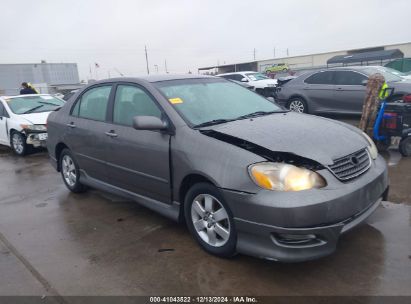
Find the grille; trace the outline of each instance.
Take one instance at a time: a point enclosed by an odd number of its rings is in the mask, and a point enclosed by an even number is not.
[[[371,165],[370,157],[367,149],[364,149],[344,157],[334,160],[334,163],[328,167],[331,172],[339,179],[343,181],[347,181],[359,176],[368,170]]]

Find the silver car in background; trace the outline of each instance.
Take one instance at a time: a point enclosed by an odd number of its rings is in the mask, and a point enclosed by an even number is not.
[[[394,88],[394,92],[389,101],[401,101],[405,95],[411,94],[411,81],[407,80],[402,77],[395,71],[389,68],[378,66],[349,66],[321,70],[304,74],[278,88],[277,91],[276,101],[283,106],[290,110],[302,113],[320,114],[324,113],[335,114],[361,114],[366,91],[366,84],[370,76],[374,74],[379,73],[383,75],[389,87]]]

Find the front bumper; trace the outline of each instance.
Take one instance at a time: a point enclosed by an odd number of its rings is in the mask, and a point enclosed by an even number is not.
[[[287,106],[288,101],[286,99],[282,99],[277,95],[276,101],[280,106],[285,107]]]
[[[256,88],[255,89],[256,92],[262,92],[260,93],[266,97],[275,97],[276,95],[276,87],[274,86],[272,87]]]
[[[329,181],[327,188],[297,192],[276,192],[263,190],[256,194],[249,194],[227,190],[223,190],[224,196],[234,215],[235,226],[238,234],[237,251],[243,253],[263,258],[287,262],[294,262],[310,260],[331,254],[335,250],[340,235],[350,230],[365,220],[378,206],[388,193],[388,181],[386,164],[382,158],[378,157],[367,172],[353,181],[346,183],[339,182],[325,171],[320,173]]]
[[[47,132],[27,132],[26,135],[26,143],[34,146],[35,147],[46,147]],[[45,140],[44,138],[45,136]]]

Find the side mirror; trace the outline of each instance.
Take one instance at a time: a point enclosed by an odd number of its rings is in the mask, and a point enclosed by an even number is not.
[[[368,80],[363,80],[361,83],[362,86],[367,86],[368,82]]]
[[[241,82],[249,82],[247,78],[246,79],[245,77],[241,79]]]
[[[133,128],[137,130],[164,130],[168,128],[168,124],[164,121],[157,117],[153,116],[135,116],[133,119]]]

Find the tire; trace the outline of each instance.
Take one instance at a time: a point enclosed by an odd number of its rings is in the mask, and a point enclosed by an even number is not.
[[[217,256],[227,258],[236,255],[237,233],[234,224],[232,213],[218,189],[213,185],[206,183],[197,183],[188,192],[185,198],[184,209],[185,219],[189,230],[193,237],[200,245],[207,252]]]
[[[306,102],[303,98],[299,97],[295,97],[297,98],[293,98],[288,102],[287,107],[290,111],[292,111],[300,113],[308,113],[308,107]]]
[[[399,149],[400,153],[404,156],[411,156],[411,137],[407,137],[402,139],[399,145]]]
[[[75,193],[80,193],[86,191],[87,187],[85,185],[81,184],[79,180],[80,176],[79,166],[78,165],[70,150],[65,148],[61,153],[59,161],[59,166],[62,178],[67,188],[71,191]]]
[[[25,135],[19,132],[15,131],[11,133],[10,142],[11,147],[14,153],[19,156],[23,156],[27,154],[29,151],[29,145],[27,145]]]

